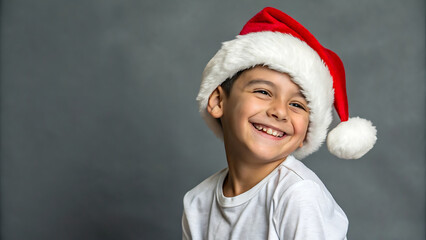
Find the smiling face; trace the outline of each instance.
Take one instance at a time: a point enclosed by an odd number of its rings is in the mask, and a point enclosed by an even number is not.
[[[220,118],[223,129],[225,146],[227,155],[258,163],[267,163],[285,159],[289,155],[298,148],[302,146],[307,132],[309,121],[309,113],[308,104],[297,85],[291,81],[289,75],[272,70],[266,67],[259,66],[243,72],[234,83],[229,94],[225,94],[220,85],[210,96],[207,109],[213,117]]]

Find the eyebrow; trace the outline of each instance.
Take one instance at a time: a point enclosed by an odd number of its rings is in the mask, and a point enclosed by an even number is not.
[[[269,81],[268,81],[261,79],[253,79],[255,80],[251,80],[245,85],[246,87],[257,84],[264,84],[268,85],[272,87],[276,87],[275,84]]]
[[[295,95],[303,98],[306,100],[306,98],[304,94],[299,90]]]

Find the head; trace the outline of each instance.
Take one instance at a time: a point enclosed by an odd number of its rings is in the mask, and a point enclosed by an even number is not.
[[[322,46],[308,30],[288,15],[274,8],[265,8],[246,23],[239,35],[235,39],[223,43],[221,48],[209,62],[204,70],[200,90],[197,97],[200,111],[207,124],[219,138],[224,138],[225,121],[223,117],[213,117],[208,108],[210,97],[216,92],[225,99],[234,99],[234,90],[245,74],[260,65],[269,67],[267,69],[281,74],[286,73],[292,83],[296,85],[306,101],[309,112],[309,125],[302,146],[296,149],[294,153],[296,158],[301,159],[314,152],[320,147],[326,138],[328,129],[332,119],[332,112],[333,102],[342,123],[338,125],[338,131],[331,131],[327,141],[329,150],[338,157],[345,158],[359,158],[374,146],[376,139],[376,130],[369,121],[362,119],[349,119],[345,82],[345,73],[343,64],[337,54]],[[226,108],[223,116],[226,117]]]
[[[251,156],[264,162],[283,159],[303,145],[309,124],[309,110],[308,103],[303,95],[299,86],[293,82],[288,74],[282,73],[263,66],[258,66],[239,72],[237,77],[231,79],[215,89],[208,99],[207,111],[212,117],[220,120],[226,147],[239,155]]]
[[[302,147],[297,149],[293,154],[296,158],[301,159],[318,149],[326,137],[327,129],[332,119],[331,112],[333,101],[333,97],[332,78],[325,64],[312,48],[298,39],[286,34],[282,34],[274,32],[262,32],[239,36],[235,39],[224,43],[219,51],[210,61],[207,65],[203,73],[203,78],[197,99],[199,102],[200,111],[207,124],[219,138],[224,138],[222,128],[217,119],[213,118],[207,111],[208,98],[215,89],[228,79],[232,79],[234,75],[242,71],[259,65],[266,66],[270,69],[282,73],[287,73],[291,80],[299,86],[308,103],[308,108],[311,110],[309,116],[309,125],[308,132]],[[231,93],[234,88],[238,78],[234,78],[234,84],[229,88]]]

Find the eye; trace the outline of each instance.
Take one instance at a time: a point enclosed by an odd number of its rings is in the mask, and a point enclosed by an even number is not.
[[[259,93],[263,95],[271,96],[271,95],[268,91],[264,90],[260,89],[262,90],[255,90],[254,93]]]
[[[296,107],[306,111],[306,110],[305,106],[301,105],[303,104],[295,103],[290,103],[290,106]]]

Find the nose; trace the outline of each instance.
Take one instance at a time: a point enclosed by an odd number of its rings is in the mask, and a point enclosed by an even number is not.
[[[288,118],[288,111],[287,104],[278,101],[274,101],[269,107],[267,111],[267,115],[276,119],[277,120],[281,121],[282,120],[286,121]]]

